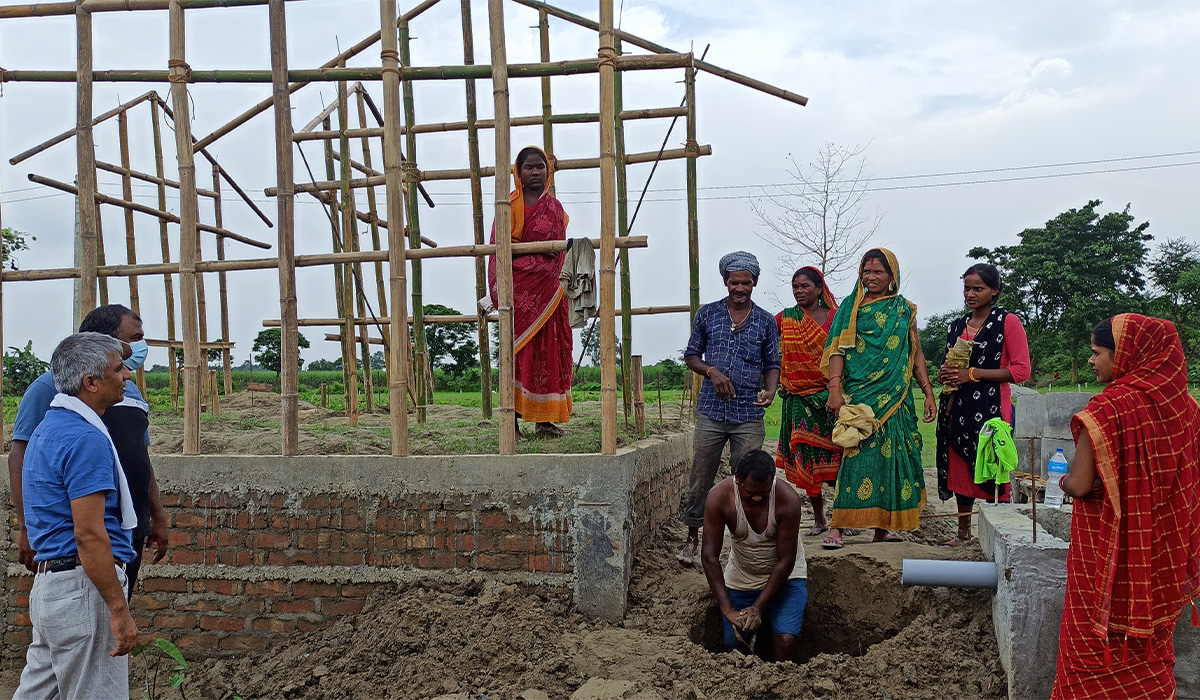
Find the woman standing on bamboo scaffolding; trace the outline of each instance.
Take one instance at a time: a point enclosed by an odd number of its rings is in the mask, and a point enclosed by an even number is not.
[[[828,410],[839,416],[839,427],[862,428],[866,435],[856,447],[846,448],[838,474],[830,534],[821,542],[826,549],[842,548],[842,528],[875,528],[875,542],[903,541],[892,530],[916,530],[926,497],[921,457],[922,439],[918,430],[911,387],[914,377],[925,395],[923,420],[932,423],[936,413],[936,403],[915,326],[916,306],[899,294],[898,262],[892,252],[878,247],[863,256],[851,303],[842,303],[832,322],[821,368],[829,382]]]
[[[1026,333],[1019,317],[994,304],[1002,291],[1001,275],[995,266],[983,262],[969,267],[962,277],[964,300],[969,312],[950,323],[946,339],[946,355],[938,375],[943,385],[937,428],[937,468],[939,496],[943,501],[955,496],[959,515],[957,535],[944,546],[958,547],[971,541],[971,515],[976,498],[1008,503],[1010,487],[1005,479],[976,481],[976,462],[981,430],[993,419],[999,419],[1011,425],[1014,421],[1010,384],[1026,381],[1032,372]]]
[[[830,327],[837,309],[833,296],[820,271],[808,265],[797,270],[792,277],[792,290],[796,305],[781,312],[776,316],[781,342],[780,395],[782,399],[782,412],[776,466],[783,470],[788,480],[808,495],[815,514],[815,524],[804,536],[816,536],[828,530],[822,495],[823,484],[835,482],[843,449],[831,441],[835,420],[826,407],[829,394],[820,366]]]
[[[517,417],[536,423],[535,437],[562,436],[562,430],[553,423],[569,421],[572,407],[572,333],[569,323],[565,290],[559,278],[567,255],[563,253],[539,253],[513,256],[515,386],[515,412]],[[512,243],[565,240],[568,218],[560,202],[548,192],[553,179],[545,152],[530,145],[519,152],[513,170],[515,190],[510,194]],[[489,297],[494,308],[497,304],[497,269],[495,256],[490,256],[488,264]],[[496,244],[496,231],[493,223],[491,243]]]

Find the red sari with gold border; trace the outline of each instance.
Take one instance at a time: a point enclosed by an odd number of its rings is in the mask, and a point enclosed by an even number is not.
[[[572,352],[573,336],[570,328],[565,290],[559,278],[566,256],[565,251],[557,254],[513,255],[515,380],[516,388],[514,403],[516,413],[528,422],[567,422],[572,409]],[[511,239],[513,243],[564,240],[569,219],[560,202],[549,193],[553,178],[552,171],[548,176],[545,190],[532,208],[525,207],[520,179],[515,165],[513,169],[515,188],[510,196],[511,212]],[[496,286],[497,272],[495,255],[488,258],[488,285],[493,305],[498,307]],[[494,224],[490,242],[495,245],[496,235]]]
[[[1072,419],[1072,429],[1077,439],[1086,430],[1094,446],[1097,470],[1105,488],[1103,498],[1075,499],[1067,567],[1067,589],[1059,645],[1057,672],[1052,698],[1173,698],[1175,694],[1173,628],[1182,610],[1200,595],[1200,408],[1188,393],[1186,363],[1177,331],[1169,321],[1135,314],[1114,316],[1114,380]]]

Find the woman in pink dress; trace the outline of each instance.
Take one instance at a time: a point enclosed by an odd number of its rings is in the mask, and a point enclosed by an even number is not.
[[[955,496],[959,514],[957,535],[946,546],[960,546],[971,539],[971,514],[976,498],[1009,502],[1009,485],[988,481],[978,484],[974,480],[976,453],[980,428],[990,419],[999,417],[1012,425],[1014,417],[1009,383],[1026,381],[1032,373],[1026,334],[1020,318],[995,304],[1003,288],[997,267],[982,262],[970,267],[963,275],[964,300],[970,311],[951,323],[947,335],[947,352],[961,338],[972,343],[969,363],[966,368],[950,367],[944,362],[939,371],[939,380],[952,391],[943,391],[939,407],[936,456],[939,496],[943,501]]]

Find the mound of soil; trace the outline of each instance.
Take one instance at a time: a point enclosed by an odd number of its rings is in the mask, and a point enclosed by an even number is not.
[[[809,540],[810,596],[801,642],[803,663],[769,663],[754,657],[712,651],[719,643],[720,618],[700,570],[680,568],[672,556],[685,534],[679,526],[664,528],[655,547],[636,562],[628,616],[617,626],[593,620],[574,611],[568,591],[483,581],[424,584],[378,591],[362,613],[264,652],[194,664],[191,685],[213,698],[424,698],[444,696],[458,700],[513,698],[662,698],[860,698],[927,699],[951,697],[1004,698],[1007,687],[997,657],[988,592],[902,587],[895,560],[910,555],[977,559],[978,548],[934,551],[922,544],[859,544],[837,552],[822,552],[815,539]]]

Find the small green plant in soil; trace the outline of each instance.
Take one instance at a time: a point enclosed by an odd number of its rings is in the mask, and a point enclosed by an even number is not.
[[[166,663],[174,662],[170,669],[169,683],[171,688],[176,689],[183,700],[187,698],[184,686],[188,665],[183,655],[176,645],[166,639],[157,637],[152,640],[135,645],[130,654],[132,658],[142,656],[145,675],[146,700],[156,700],[162,696],[157,695],[159,673],[165,660],[170,659]],[[151,663],[151,656],[153,656],[153,667]]]

